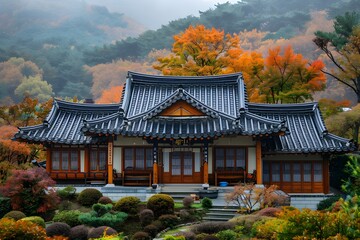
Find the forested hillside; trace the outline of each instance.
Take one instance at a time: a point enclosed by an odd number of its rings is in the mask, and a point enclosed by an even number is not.
[[[22,0],[13,1],[0,0],[0,103],[7,104],[20,101],[26,93],[32,97],[44,99],[54,96],[63,98],[76,96],[80,99],[89,98],[100,99],[103,92],[123,84],[127,70],[161,74],[152,67],[158,58],[168,55],[174,42],[174,36],[184,31],[191,25],[203,25],[207,28],[215,28],[226,33],[237,34],[240,39],[240,47],[245,51],[257,51],[265,57],[269,48],[278,46],[283,47],[291,45],[295,52],[301,54],[310,60],[315,60],[321,55],[312,40],[315,36],[314,32],[318,30],[332,32],[332,22],[335,16],[341,15],[348,11],[360,11],[358,0],[304,0],[300,2],[296,0],[248,0],[232,4],[218,4],[212,8],[200,13],[199,17],[189,16],[173,21],[157,30],[144,31],[142,27],[122,14],[113,12],[102,6],[93,6],[81,1],[66,0],[60,1],[33,0],[29,1]],[[346,93],[342,91],[335,92],[329,88],[321,97],[334,93],[334,98],[338,99]]]

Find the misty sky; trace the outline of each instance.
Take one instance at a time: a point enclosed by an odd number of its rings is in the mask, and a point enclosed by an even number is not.
[[[157,29],[161,27],[161,25],[166,25],[169,21],[178,19],[179,18],[183,18],[189,15],[199,16],[199,10],[204,11],[214,7],[215,4],[228,2],[235,3],[240,0],[83,0],[91,4],[106,6],[110,12],[120,12],[134,19],[149,29]]]

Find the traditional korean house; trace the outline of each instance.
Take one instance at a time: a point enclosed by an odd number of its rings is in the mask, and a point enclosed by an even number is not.
[[[246,88],[241,74],[199,77],[157,76],[129,72],[120,103],[116,104],[92,104],[67,102],[55,99],[51,112],[41,125],[21,128],[15,136],[15,140],[43,144],[47,150],[46,169],[56,181],[75,181],[90,182],[101,181],[118,185],[144,185],[174,183],[185,184],[192,183],[218,185],[222,182],[233,184],[248,182],[267,185],[276,183],[284,192],[297,193],[329,193],[329,158],[331,154],[345,153],[355,149],[355,145],[348,140],[327,132],[317,103],[287,104],[258,104],[248,102]]]

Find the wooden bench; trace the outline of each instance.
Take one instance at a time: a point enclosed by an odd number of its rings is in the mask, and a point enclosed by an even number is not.
[[[107,172],[88,172],[86,178],[86,183],[95,184],[106,184],[107,180]]]
[[[124,170],[122,173],[122,182],[125,187],[125,185],[129,185],[133,186],[135,185],[142,186],[151,186],[152,182],[152,171],[132,170]]]
[[[229,183],[229,185],[235,185],[240,183],[244,183],[246,179],[246,171],[243,169],[234,170],[220,169],[222,170],[218,169],[215,172],[215,185],[218,186],[218,183],[224,181]]]
[[[56,181],[76,181],[86,183],[86,178],[87,180],[86,173],[84,172],[51,172],[50,175],[50,177]]]

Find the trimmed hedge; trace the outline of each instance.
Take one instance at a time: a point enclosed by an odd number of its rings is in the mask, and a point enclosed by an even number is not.
[[[15,211],[11,211],[5,214],[4,217],[5,218],[10,218],[15,220],[16,221],[26,217],[26,216],[23,212],[14,210]]]
[[[80,218],[79,217],[81,213],[79,210],[68,210],[59,212],[54,216],[53,221],[56,222],[63,222],[67,224],[71,227],[73,227],[81,224],[78,218]]]
[[[56,236],[61,236],[68,237],[70,234],[71,227],[67,224],[62,222],[54,222],[46,228],[46,232],[47,236],[51,237]]]
[[[45,230],[45,220],[42,218],[38,216],[29,216],[31,217],[26,217],[21,219],[21,221],[29,221],[38,225],[44,228]]]
[[[140,199],[136,197],[132,196],[127,196],[122,198],[115,204],[114,209],[115,211],[119,211],[124,212],[130,214],[137,214],[139,203],[140,205]]]
[[[173,198],[169,195],[165,194],[156,194],[154,195],[148,199],[147,206],[147,208],[152,210],[154,213],[156,217],[158,217],[165,214],[172,214],[174,211],[174,202]]]
[[[77,199],[77,200],[81,205],[86,206],[91,206],[99,201],[99,199],[103,196],[101,192],[99,190],[91,188],[90,188],[83,190],[79,195]]]

